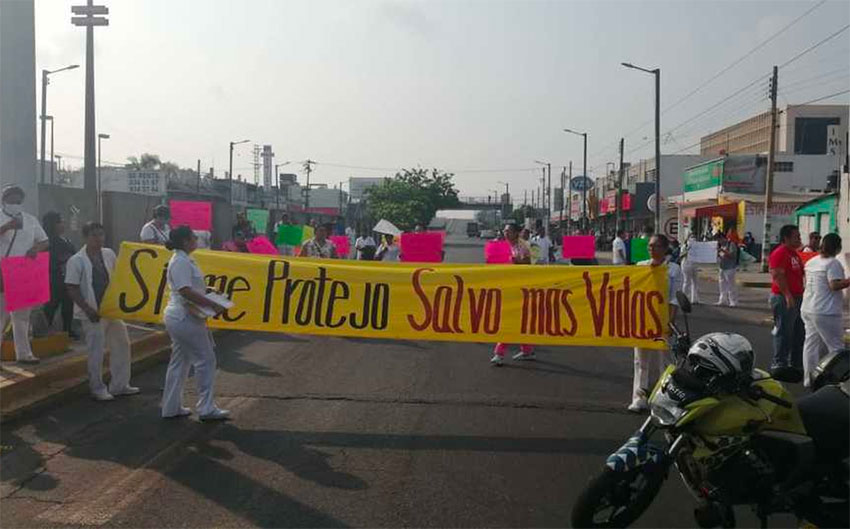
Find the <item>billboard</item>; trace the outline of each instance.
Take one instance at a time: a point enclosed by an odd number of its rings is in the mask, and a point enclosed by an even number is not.
[[[722,191],[727,192],[750,193],[764,193],[766,176],[767,162],[765,157],[754,155],[747,156],[730,156],[726,158],[723,165],[722,180]]]
[[[683,179],[683,192],[689,192],[702,190],[720,185],[723,173],[724,160],[722,159],[705,163],[688,169],[684,172]]]

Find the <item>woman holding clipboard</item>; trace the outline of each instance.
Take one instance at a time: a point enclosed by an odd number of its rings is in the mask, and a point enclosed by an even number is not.
[[[172,341],[172,351],[166,375],[162,404],[162,418],[189,416],[192,410],[182,406],[182,394],[190,366],[194,366],[199,399],[196,407],[200,420],[227,420],[230,415],[229,411],[216,407],[213,393],[216,365],[213,341],[205,320],[206,316],[223,312],[226,308],[207,296],[202,272],[190,255],[197,247],[197,237],[188,226],[180,226],[170,232],[166,248],[175,251],[167,267],[167,280],[171,291],[169,301],[164,313],[164,323]]]

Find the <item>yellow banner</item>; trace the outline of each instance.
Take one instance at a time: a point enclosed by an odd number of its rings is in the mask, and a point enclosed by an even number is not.
[[[293,258],[200,250],[192,254],[210,287],[229,295],[236,306],[209,322],[211,327],[225,329],[397,339],[566,345],[629,346],[658,349],[666,346],[655,339],[667,334],[667,267],[601,266],[553,266],[399,263]],[[103,317],[159,323],[168,300],[166,269],[172,253],[161,247],[124,242],[101,308]]]

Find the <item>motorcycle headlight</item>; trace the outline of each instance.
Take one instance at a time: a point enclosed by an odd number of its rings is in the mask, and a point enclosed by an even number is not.
[[[668,396],[663,391],[659,391],[653,397],[650,403],[651,416],[662,426],[674,426],[687,412],[687,410],[679,406],[679,403]]]

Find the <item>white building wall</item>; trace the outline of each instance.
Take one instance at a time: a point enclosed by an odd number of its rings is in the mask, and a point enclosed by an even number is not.
[[[796,155],[784,153],[776,154],[776,162],[793,162],[793,172],[774,172],[774,192],[781,193],[804,193],[825,191],[828,177],[836,168],[835,157],[827,155]]]
[[[848,118],[850,118],[850,106],[846,105],[789,105],[784,108],[778,118],[779,125],[777,137],[777,152],[793,155],[795,140],[795,119],[799,117],[809,117],[813,118],[822,117],[826,118],[835,117],[840,117],[840,137],[844,138],[848,131]]]

